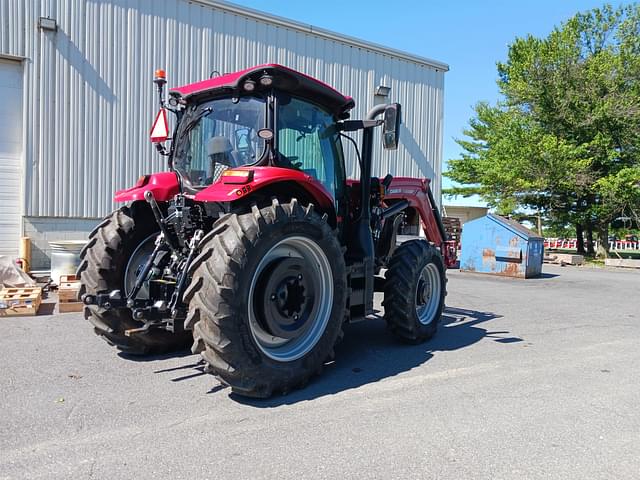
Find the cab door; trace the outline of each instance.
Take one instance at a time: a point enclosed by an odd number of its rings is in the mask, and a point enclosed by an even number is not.
[[[278,151],[278,166],[301,170],[317,179],[331,194],[335,202],[339,204],[343,197],[346,179],[345,174],[343,150],[339,135],[335,127],[335,121],[332,115],[319,106],[309,101],[292,97],[278,99],[277,132],[276,147]]]

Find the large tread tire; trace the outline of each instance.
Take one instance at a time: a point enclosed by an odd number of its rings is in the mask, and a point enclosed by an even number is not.
[[[327,223],[326,218],[314,213],[312,204],[303,209],[294,198],[288,203],[280,203],[274,199],[272,205],[261,209],[253,204],[251,212],[240,214],[228,214],[217,221],[212,231],[202,240],[200,253],[192,265],[192,280],[185,294],[185,301],[189,301],[189,313],[185,322],[185,328],[192,328],[194,340],[192,351],[201,354],[211,372],[236,393],[243,396],[266,398],[276,393],[285,393],[304,386],[312,376],[320,373],[325,362],[333,357],[335,344],[341,337],[347,302],[346,271],[342,248],[335,234]],[[270,248],[283,238],[293,235],[307,236],[320,246],[330,261],[334,286],[334,293],[330,317],[323,333],[313,348],[299,359],[285,362],[273,360],[262,352],[251,332],[248,313],[249,291],[252,278],[260,260]]]
[[[149,212],[135,211],[128,207],[123,207],[109,214],[90,234],[88,243],[81,252],[78,273],[81,283],[79,295],[105,293],[118,289],[124,292],[123,285],[127,262],[137,246],[158,230]],[[130,310],[120,309],[106,310],[93,305],[84,307],[84,316],[93,326],[96,334],[125,353],[139,355],[162,353],[187,348],[192,338],[190,332],[175,334],[162,330],[151,330],[145,333],[126,337],[124,330],[143,327],[143,323],[133,319]]]
[[[385,312],[384,317],[391,332],[402,341],[411,344],[418,344],[428,340],[435,335],[445,305],[446,283],[444,264],[440,252],[433,246],[424,240],[416,239],[402,243],[394,252],[389,262],[385,283],[383,304]],[[416,309],[416,303],[418,284],[421,273],[428,264],[434,264],[439,273],[440,283],[440,292],[437,309],[430,323],[424,324],[420,322]]]

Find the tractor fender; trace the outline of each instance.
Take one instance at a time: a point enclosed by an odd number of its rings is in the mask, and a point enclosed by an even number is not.
[[[145,201],[144,194],[147,190],[151,191],[158,202],[169,201],[179,192],[179,184],[177,174],[173,172],[162,172],[149,175],[141,176],[133,187],[126,189],[116,191],[114,198],[115,202]]]
[[[293,183],[303,188],[315,205],[321,209],[334,209],[334,204],[332,196],[323,184],[312,176],[302,171],[288,168],[274,167],[242,167],[232,169],[236,172],[244,171],[251,172],[250,176],[244,178],[240,177],[223,175],[218,181],[196,194],[194,200],[201,202],[232,202],[238,200],[250,199],[252,195],[268,187],[272,191],[282,184],[284,196],[291,193],[288,187]]]

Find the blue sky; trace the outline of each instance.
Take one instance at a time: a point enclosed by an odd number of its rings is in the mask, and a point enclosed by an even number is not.
[[[370,41],[448,63],[451,67],[445,78],[445,120],[443,161],[457,157],[460,151],[453,138],[460,136],[473,112],[472,106],[480,100],[494,102],[498,97],[495,62],[506,58],[508,46],[516,36],[534,35],[545,36],[558,24],[578,12],[603,5],[605,2],[584,0],[534,0],[439,1],[335,1],[235,0],[235,3]],[[454,200],[446,200],[444,204],[479,204],[477,200],[459,198]],[[443,186],[449,182],[443,177]]]

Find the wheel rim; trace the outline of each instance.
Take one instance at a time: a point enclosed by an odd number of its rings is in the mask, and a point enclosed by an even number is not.
[[[440,273],[436,265],[432,263],[428,263],[423,269],[418,280],[416,292],[416,313],[420,324],[427,325],[434,321],[439,307],[441,292],[441,282]]]
[[[300,236],[291,236],[280,241],[269,250],[260,261],[253,275],[249,292],[248,313],[251,333],[259,349],[271,359],[282,362],[293,361],[305,355],[315,346],[322,336],[330,319],[333,301],[333,277],[330,263],[322,249],[311,239]]]
[[[124,290],[125,296],[128,296],[130,292],[132,292],[135,285],[138,273],[140,272],[151,255],[155,247],[155,240],[158,234],[154,233],[141,242],[131,255],[128,261],[125,269],[124,284]],[[139,299],[149,299],[148,283],[144,282],[142,287],[136,297]]]

